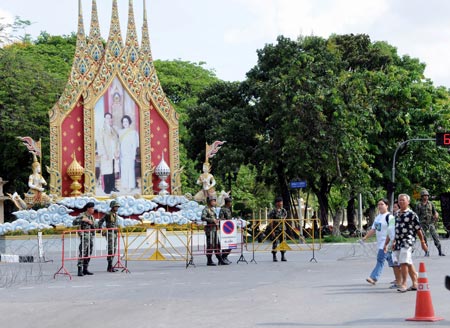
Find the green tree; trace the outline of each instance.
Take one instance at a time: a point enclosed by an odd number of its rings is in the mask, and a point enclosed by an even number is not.
[[[190,107],[187,112],[188,118],[186,125],[190,132],[186,142],[189,156],[196,161],[199,172],[202,164],[205,160],[205,143],[210,144],[216,140],[226,141],[216,156],[211,159],[213,173],[223,184],[221,188],[229,190],[236,179],[238,171],[242,164],[247,163],[254,150],[255,144],[254,139],[253,118],[254,112],[253,108],[248,102],[241,84],[237,82],[224,82],[220,81],[206,88],[198,97],[198,105]]]
[[[48,162],[49,136],[48,111],[54,102],[63,84],[63,79],[45,71],[43,65],[37,60],[31,60],[29,56],[20,51],[16,45],[0,52],[0,119],[2,123],[0,127],[0,134],[2,141],[0,145],[0,154],[3,159],[0,170],[0,176],[11,182],[6,185],[6,190],[16,190],[22,193],[25,189],[26,177],[30,172],[31,168],[27,163],[31,164],[31,158],[25,147],[18,148],[19,142],[16,136],[30,136],[37,140],[42,137],[43,152],[46,156],[42,162]]]
[[[198,168],[188,155],[187,151],[190,141],[190,133],[186,130],[186,126],[188,119],[188,108],[197,103],[199,95],[210,85],[216,83],[218,79],[213,71],[205,69],[203,62],[195,63],[180,60],[168,61],[164,61],[156,60],[155,65],[160,81],[165,93],[172,103],[179,115],[180,143],[180,161],[181,165],[184,169],[181,175],[182,189],[184,193],[195,193],[197,188],[195,184],[199,173]],[[197,152],[204,148],[204,143],[202,148],[196,150]]]
[[[308,185],[318,198],[322,222],[327,224],[331,189],[339,191],[340,201],[334,198],[336,212],[341,212],[345,205],[352,219],[356,194],[361,192],[371,198],[377,197],[388,184],[389,163],[397,144],[409,136],[432,136],[438,126],[449,126],[444,114],[448,101],[448,93],[434,88],[430,82],[423,79],[424,66],[416,59],[398,56],[395,49],[385,43],[371,43],[367,35],[334,35],[327,39],[316,37],[302,37],[295,41],[280,36],[275,45],[267,45],[258,52],[258,63],[248,74],[249,98],[255,99],[257,135],[258,142],[256,156],[251,160],[265,164],[257,166],[267,183],[275,183],[286,202],[289,198],[288,182],[293,179],[300,178],[308,181]],[[410,172],[403,171],[405,180],[410,182]],[[437,164],[440,169],[449,172],[444,166]],[[409,169],[418,164],[411,161]]]
[[[28,41],[14,43],[0,49],[0,122],[0,137],[2,141],[0,145],[0,155],[3,159],[0,168],[0,176],[9,182],[5,186],[5,191],[23,193],[28,189],[27,182],[31,169],[32,157],[16,137],[21,136],[31,136],[34,140],[42,139],[43,166],[49,161],[49,135],[48,112],[59,96],[67,80],[75,47],[74,37],[51,37],[43,33],[36,43]],[[10,202],[5,202],[7,216],[12,210]]]
[[[21,38],[21,37],[16,34],[27,26],[31,25],[31,22],[27,20],[22,20],[20,17],[16,16],[13,23],[9,23],[5,22],[5,18],[0,16],[0,47],[4,45],[4,44],[8,44],[17,40]],[[21,39],[25,40],[29,39],[29,35],[24,35]]]
[[[43,163],[48,163],[49,145],[49,138],[48,111],[57,100],[65,85],[71,68],[76,42],[76,35],[64,36],[52,36],[44,32],[34,41],[17,42],[0,49],[0,115],[2,123],[0,127],[0,135],[3,141],[0,147],[1,158],[9,158],[8,162],[3,162],[0,168],[0,176],[11,182],[5,186],[5,192],[17,191],[21,194],[27,190],[26,182],[32,158],[25,149],[15,137],[28,135],[36,139],[42,138],[43,152],[44,156]],[[202,68],[203,63],[197,64],[178,60],[174,61],[156,61],[159,77],[166,93],[180,115],[180,128],[181,142],[180,149],[181,165],[185,168],[182,180],[184,191],[190,191],[188,187],[195,189],[192,185],[197,173],[192,161],[187,158],[183,142],[186,138],[186,131],[183,123],[186,119],[185,108],[196,101],[198,93],[202,91],[206,86],[218,80],[213,72]],[[7,154],[17,154],[12,158]],[[19,153],[16,152],[19,144]]]
[[[389,198],[394,189],[391,183],[393,154],[401,142],[411,139],[420,138],[434,138],[435,132],[449,129],[449,92],[443,88],[435,88],[430,80],[424,78],[425,65],[416,59],[405,56],[400,58],[397,54],[395,48],[382,44],[377,44],[385,49],[390,48],[393,64],[388,66],[383,70],[367,73],[365,79],[368,91],[368,99],[377,118],[377,127],[376,132],[370,135],[371,145],[371,151],[376,159],[371,165],[371,178],[373,191],[378,185],[387,190]],[[399,150],[397,157],[396,192],[403,192],[412,193],[415,185],[423,185],[428,186],[438,193],[447,190],[448,182],[447,177],[449,156],[446,151],[435,146],[434,142],[413,142]],[[376,200],[373,196],[369,205],[375,206]],[[387,195],[378,194],[378,197]]]
[[[257,101],[256,105],[259,131],[258,155],[257,160],[265,160],[266,172],[272,172],[267,182],[275,182],[286,203],[289,201],[288,181],[299,178],[307,180],[309,188],[316,194],[320,205],[322,221],[327,222],[329,192],[334,184],[339,184],[347,193],[350,180],[353,188],[361,188],[364,180],[353,181],[353,178],[365,170],[363,163],[368,157],[366,135],[371,125],[365,124],[373,119],[372,113],[365,108],[359,99],[363,97],[365,91],[357,76],[348,72],[341,54],[324,39],[317,37],[305,37],[295,41],[279,36],[277,45],[268,45],[258,52],[258,65],[248,73],[248,83],[253,86],[252,95]],[[369,128],[360,129],[363,124]]]

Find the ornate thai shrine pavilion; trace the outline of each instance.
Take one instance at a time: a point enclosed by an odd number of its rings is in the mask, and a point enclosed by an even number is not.
[[[153,195],[165,189],[173,195],[181,194],[179,154],[179,135],[177,114],[164,93],[157,76],[151,52],[145,1],[144,6],[141,43],[138,42],[133,7],[133,0],[129,0],[128,18],[126,36],[123,40],[120,28],[117,0],[112,0],[112,14],[108,39],[105,44],[101,37],[97,9],[96,0],[92,0],[92,9],[89,35],[85,34],[81,4],[79,0],[77,40],[73,64],[67,84],[59,100],[50,111],[50,151],[51,163],[48,169],[50,176],[50,193],[62,197],[76,196],[82,193],[99,197],[109,197],[110,193],[148,196]],[[112,177],[114,185],[107,191],[107,185]],[[161,187],[161,181],[167,179],[165,186]]]

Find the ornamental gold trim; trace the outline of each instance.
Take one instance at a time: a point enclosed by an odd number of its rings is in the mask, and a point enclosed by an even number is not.
[[[139,120],[140,124],[139,137],[141,157],[141,174],[142,182],[140,187],[143,195],[152,195],[154,191],[152,182],[154,169],[151,163],[152,156],[151,141],[151,107],[156,110],[168,127],[169,148],[168,152],[171,174],[170,180],[172,192],[181,194],[179,143],[178,115],[166,96],[161,86],[153,63],[148,30],[147,15],[144,1],[144,20],[142,28],[142,42],[140,47],[137,36],[132,1],[129,2],[127,32],[125,44],[122,40],[117,4],[117,0],[114,0],[108,40],[105,47],[101,38],[98,18],[96,1],[92,0],[92,8],[89,38],[85,36],[81,2],[79,4],[77,42],[72,67],[66,87],[58,101],[49,112],[50,122],[50,179],[51,193],[62,197],[62,184],[63,176],[67,174],[62,171],[62,136],[61,125],[81,100],[83,116],[84,168],[85,166],[84,187],[84,193],[95,193],[95,187],[95,105],[105,93],[115,78],[119,80],[124,89],[139,108]]]

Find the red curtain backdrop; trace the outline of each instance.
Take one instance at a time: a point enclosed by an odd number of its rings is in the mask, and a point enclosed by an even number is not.
[[[83,128],[84,122],[83,111],[82,100],[77,105],[63,121],[61,127],[61,140],[62,168],[61,172],[62,178],[62,194],[64,197],[68,197],[72,191],[69,187],[73,181],[67,174],[67,169],[73,161],[72,155],[75,152],[76,159],[81,166],[85,167],[84,162],[84,141]],[[81,185],[84,181],[84,177],[82,177]],[[83,192],[83,189],[79,191]]]
[[[162,158],[162,153],[164,153],[164,160],[170,168],[170,157],[169,134],[170,132],[167,124],[155,108],[152,106],[150,107],[151,127],[151,155],[152,167],[158,166]],[[160,181],[158,177],[155,174],[153,177],[153,189],[156,194],[159,190],[158,185]],[[169,178],[167,181],[170,184]],[[170,193],[171,188],[169,188]]]

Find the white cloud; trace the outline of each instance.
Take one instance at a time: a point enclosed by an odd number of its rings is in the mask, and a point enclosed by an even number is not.
[[[241,25],[227,30],[225,40],[230,43],[242,43],[260,40],[274,40],[280,34],[294,39],[301,35],[315,35],[327,37],[333,33],[346,33],[363,25],[369,25],[381,19],[388,9],[387,1],[360,1],[356,0],[338,1],[319,1],[315,2],[307,0],[240,0],[239,5],[250,14],[250,19],[246,20],[246,25]],[[316,5],[320,2],[325,5]]]
[[[12,24],[14,21],[14,16],[10,13],[7,11],[0,9],[0,24],[3,25]],[[10,28],[5,28],[4,30],[0,30],[0,46],[10,34],[12,32]]]
[[[0,8],[0,19],[2,23],[3,24],[8,23],[12,23],[14,20],[14,15],[9,12]]]

